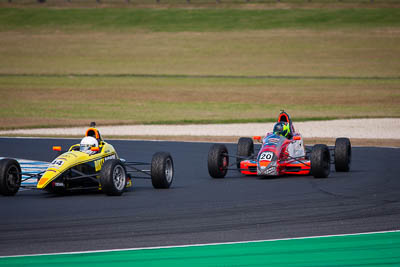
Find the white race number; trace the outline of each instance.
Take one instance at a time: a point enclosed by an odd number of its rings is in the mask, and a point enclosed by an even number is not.
[[[62,166],[64,162],[64,160],[59,160],[55,159],[51,164],[51,167],[54,168],[58,168]]]
[[[264,160],[271,161],[273,158],[273,152],[263,152],[260,156],[259,160],[262,161],[260,160]]]

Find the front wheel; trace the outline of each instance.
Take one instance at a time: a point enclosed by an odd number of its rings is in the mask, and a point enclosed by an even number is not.
[[[252,139],[247,137],[241,137],[240,139],[239,137],[237,148],[237,155],[236,162],[237,168],[239,171],[240,167],[240,164],[243,159],[243,158],[247,158],[254,154],[254,144]]]
[[[1,160],[0,161],[0,194],[4,195],[5,196],[12,196],[16,194],[20,188],[22,175],[21,174],[21,169],[19,163],[14,159],[3,159]]]
[[[330,154],[329,149],[326,145],[320,144],[316,144],[313,148],[311,152],[311,158],[310,156],[311,164],[311,171],[312,175],[316,178],[325,178],[329,176],[330,172]]]
[[[105,161],[100,172],[100,182],[103,190],[107,195],[114,196],[118,196],[122,195],[126,185],[127,180],[127,176],[125,168],[121,161],[118,159],[110,159]]]
[[[335,170],[338,172],[347,172],[350,170],[351,162],[351,144],[349,139],[347,138],[337,138],[335,144],[334,156],[335,162]]]
[[[170,187],[172,183],[174,174],[174,167],[172,158],[170,154],[166,152],[158,152],[153,155],[151,166],[151,177],[152,183],[154,188],[161,189],[166,189]]]
[[[226,176],[229,163],[228,151],[225,145],[217,144],[215,144],[211,146],[211,147],[208,154],[208,170],[211,177],[216,178],[223,178]]]

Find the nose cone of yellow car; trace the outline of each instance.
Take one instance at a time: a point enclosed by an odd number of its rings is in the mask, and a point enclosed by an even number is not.
[[[63,172],[76,165],[89,159],[89,155],[78,151],[70,151],[61,155],[51,162],[51,163],[45,172],[40,179],[37,185],[37,189],[42,189],[46,187],[49,183],[53,181],[60,176]]]
[[[42,189],[46,187],[49,183],[59,176],[60,172],[57,170],[52,169],[48,168],[44,174],[43,174],[38,183],[37,186],[38,189]]]

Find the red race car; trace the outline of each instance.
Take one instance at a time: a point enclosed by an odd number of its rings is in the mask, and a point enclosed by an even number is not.
[[[311,149],[305,149],[301,135],[295,131],[291,118],[286,112],[282,111],[279,115],[277,123],[275,124],[273,132],[269,133],[263,138],[256,136],[252,139],[247,137],[241,137],[238,142],[237,151],[237,155],[230,155],[225,145],[221,144],[215,144],[211,146],[208,156],[208,170],[211,177],[216,178],[224,178],[229,170],[236,169],[241,173],[245,175],[254,175],[262,177],[288,175],[312,175],[316,178],[326,178],[330,175],[331,164],[334,164],[336,172],[349,172],[351,164],[351,144],[349,138],[337,138],[335,144],[334,148],[329,149],[327,145],[321,144],[314,145]],[[253,140],[262,143],[261,148],[255,152]],[[234,158],[235,162],[229,165],[229,158]],[[235,165],[235,168],[229,168]]]

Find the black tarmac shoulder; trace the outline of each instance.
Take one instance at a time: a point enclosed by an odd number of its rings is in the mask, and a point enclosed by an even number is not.
[[[207,169],[207,157],[210,143],[132,141],[109,141],[117,150],[120,156],[130,161],[143,161],[150,162],[153,154],[159,151],[169,152],[173,158],[175,170],[172,188],[162,190],[153,188],[150,180],[133,180],[133,188],[118,197],[110,197],[101,193],[85,193],[63,196],[58,196],[35,190],[21,191],[14,197],[0,197],[0,256],[29,254],[143,247],[270,239],[392,230],[400,230],[400,187],[399,170],[400,149],[388,148],[353,148],[352,172],[344,173],[335,172],[333,165],[328,179],[315,179],[311,176],[264,179],[243,176],[236,172],[229,172],[225,179],[211,179]],[[55,155],[51,150],[53,145],[60,145],[66,149],[80,140],[54,139],[0,138],[0,156],[46,161],[51,161]],[[226,146],[231,154],[236,154],[236,145],[230,144]]]

